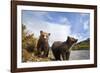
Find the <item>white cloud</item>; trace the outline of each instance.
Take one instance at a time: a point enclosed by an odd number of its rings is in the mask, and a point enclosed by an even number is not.
[[[75,38],[78,39],[78,43],[79,42],[86,39],[83,37],[82,36],[80,33],[73,33],[72,35],[71,27],[73,27],[69,24],[69,20],[68,23],[66,20],[65,22],[67,23],[61,24],[53,23],[45,21],[34,19],[32,22],[28,21],[27,21],[26,25],[28,30],[32,32],[32,34],[33,32],[35,36],[38,37],[39,37],[40,33],[40,30],[42,30],[46,32],[51,33],[50,38],[49,36],[49,41],[50,47],[52,45],[54,41],[63,41],[67,40],[67,36],[70,36]]]
[[[72,26],[70,22],[67,18],[68,17],[60,17],[59,20],[60,23],[54,23],[46,21],[42,18],[44,15],[51,20],[53,20],[53,18],[48,15],[48,12],[43,12],[35,13],[34,11],[34,15],[31,20],[27,20],[25,21],[25,25],[26,25],[28,30],[32,32],[33,32],[36,37],[39,37],[40,33],[40,30],[42,30],[46,32],[51,33],[49,40],[50,45],[52,45],[54,41],[65,41],[67,38],[67,36],[71,36],[78,39],[79,42],[85,39],[82,35],[81,33],[74,33],[71,31],[71,27],[75,27],[73,26]],[[82,18],[81,17],[80,21],[83,25],[81,26],[85,29],[83,30],[87,30],[89,27],[88,23],[89,23],[88,19],[86,22],[82,22]],[[86,16],[84,14],[81,16]]]
[[[85,38],[81,35],[83,34],[78,33],[76,34],[71,34],[70,36],[74,37],[74,38],[78,39],[78,42],[85,40]]]
[[[84,27],[83,25],[85,31],[86,30],[90,27],[89,26],[88,23],[89,25],[89,21],[88,20],[83,23]]]
[[[67,17],[60,17],[59,22],[64,24],[68,23],[66,24],[70,25],[70,22]]]
[[[68,25],[66,21],[66,25],[64,24],[58,24],[45,21],[37,20],[35,18],[35,20],[31,22],[29,21],[27,21],[26,25],[28,30],[32,31],[35,35],[37,37],[39,37],[40,33],[40,30],[42,30],[46,32],[51,33],[49,40],[51,46],[53,42],[56,41],[64,41],[68,38],[66,37],[71,34],[71,25]]]
[[[46,16],[49,20],[53,20],[53,17],[49,15],[46,15]]]
[[[88,30],[89,28],[89,19],[85,20],[86,21],[82,20],[85,19],[83,18],[89,15],[88,13],[83,13],[79,14],[81,15],[80,19],[80,23],[81,23],[83,28],[85,29],[83,30]]]
[[[38,17],[42,17],[49,14],[47,13],[49,12],[37,11],[33,11],[32,13],[34,16],[40,18]]]
[[[65,25],[61,24],[63,25],[59,24],[48,23],[49,25],[47,29],[49,33],[50,32],[51,33],[50,40],[51,44],[52,43],[55,41],[65,41],[66,40],[68,35],[71,33],[71,28],[70,30],[71,26],[69,25]]]
[[[88,13],[81,13],[80,15],[83,17],[88,16]]]

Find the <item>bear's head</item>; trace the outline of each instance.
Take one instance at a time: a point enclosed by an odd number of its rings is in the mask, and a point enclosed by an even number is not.
[[[50,34],[51,33],[43,32],[41,29],[40,33],[40,37],[41,41],[48,42],[48,41]]]
[[[67,42],[71,45],[77,42],[79,40],[72,37],[68,36],[67,38]]]

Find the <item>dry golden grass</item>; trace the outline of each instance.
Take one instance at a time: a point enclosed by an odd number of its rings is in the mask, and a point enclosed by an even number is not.
[[[31,57],[31,53],[30,53],[25,49],[23,49],[22,54],[23,61],[28,61]]]
[[[52,52],[50,50],[49,55],[49,56],[44,58],[42,57],[38,57],[34,55],[34,51],[33,53],[29,53],[26,49],[23,49],[22,54],[22,58],[23,62],[40,62],[47,61],[51,61],[51,58],[53,58]]]

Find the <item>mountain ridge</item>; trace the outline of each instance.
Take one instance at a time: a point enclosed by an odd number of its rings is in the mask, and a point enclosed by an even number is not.
[[[89,50],[90,48],[90,38],[87,38],[87,39],[80,42],[76,44],[72,47],[72,50]]]

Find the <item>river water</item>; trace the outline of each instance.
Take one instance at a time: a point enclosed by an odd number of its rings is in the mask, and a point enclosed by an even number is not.
[[[90,59],[90,50],[74,50],[76,51],[71,51],[70,56],[70,60],[81,60]]]

